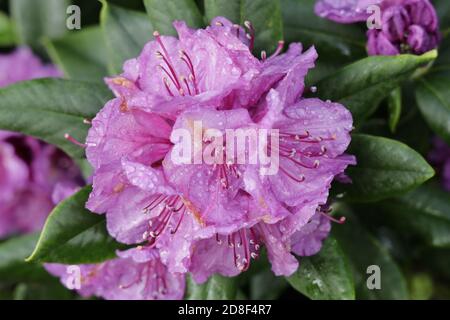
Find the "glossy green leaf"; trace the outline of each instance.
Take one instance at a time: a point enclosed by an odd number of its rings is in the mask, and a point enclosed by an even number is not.
[[[27,261],[52,262],[71,264],[98,263],[115,257],[115,251],[118,249],[123,249],[125,246],[118,243],[107,233],[105,216],[92,213],[85,209],[85,204],[92,189],[89,185],[71,197],[60,203],[52,212],[49,216],[46,222],[35,249]]]
[[[393,223],[401,230],[410,236],[415,235],[421,238],[429,244],[438,247],[450,247],[450,194],[442,190],[439,186],[429,185],[425,185],[400,197],[386,201],[382,203],[383,208],[390,213],[386,217],[387,220]]]
[[[436,75],[431,76],[421,80],[416,91],[417,103],[422,114],[429,125],[435,132],[449,143],[450,143],[450,79],[448,76]]]
[[[342,225],[335,226],[332,231],[348,258],[351,266],[356,288],[356,299],[390,299],[394,300],[401,299],[408,299],[408,294],[406,281],[398,266],[389,253],[360,223],[356,216],[351,214],[347,209],[336,209],[338,215],[344,212],[347,218],[346,222]],[[381,289],[369,289],[367,285],[367,280],[372,273],[367,273],[367,268],[373,265],[379,266],[381,272],[380,276],[381,285]]]
[[[359,202],[372,201],[376,201],[398,195],[407,192],[420,185],[429,179],[434,176],[434,170],[423,158],[420,154],[401,142],[385,138],[367,135],[353,134],[352,141],[348,153],[354,155],[357,159],[357,165],[349,167],[346,172],[352,180],[352,184],[345,184],[344,187],[346,199]]]
[[[349,63],[367,56],[366,49],[366,38],[364,30],[357,24],[339,24],[329,20],[320,17],[314,14],[314,7],[316,0],[281,0],[284,28],[284,33],[285,39],[288,43],[295,42],[301,42],[305,48],[314,46],[319,54],[317,66],[308,73],[308,80],[313,83]]]
[[[162,34],[167,35],[176,35],[175,30],[172,25],[173,21],[178,20],[182,20],[186,22],[189,27],[198,28],[203,26],[203,18],[194,0],[179,0],[175,1],[157,0],[144,0],[145,7],[152,23],[155,29]]]
[[[56,145],[74,158],[80,158],[84,156],[84,150],[65,139],[64,134],[68,133],[79,141],[84,141],[89,127],[83,123],[83,119],[92,119],[97,113],[112,96],[105,86],[82,82],[57,79],[40,79],[20,83],[0,89],[0,129],[19,132],[39,138],[49,143]]]
[[[190,277],[187,278],[187,288],[185,296],[185,300],[231,300],[236,299],[237,291],[236,278],[231,278],[225,277],[218,275],[213,275],[208,281],[200,285],[195,283],[195,281]]]
[[[351,300],[355,298],[355,293],[353,279],[347,259],[340,247],[337,241],[330,236],[324,243],[320,252],[313,256],[300,258],[301,265],[293,275],[287,278],[288,282],[297,290],[311,299],[318,300]]]
[[[0,246],[0,282],[21,281],[33,281],[47,279],[50,277],[44,269],[40,265],[25,262],[25,260],[32,252],[38,240],[38,234],[31,234],[33,235],[28,235],[16,237],[1,243]]]
[[[235,23],[243,25],[245,21],[250,21],[255,29],[255,53],[259,54],[260,51],[264,50],[270,53],[276,49],[278,41],[283,40],[283,27],[280,0],[205,0],[205,5],[206,17],[208,21],[218,15],[226,17]]]
[[[64,73],[66,77],[74,80],[95,81],[103,81],[103,78],[108,75],[108,71],[106,58],[107,54],[106,46],[101,29],[98,27],[87,27],[79,31],[73,32],[68,34],[64,37],[56,40],[51,40],[47,39],[44,44],[52,60]]]
[[[12,21],[9,18],[6,14],[0,11],[0,46],[9,46],[14,44],[16,40],[15,32],[14,29]]]
[[[127,59],[137,57],[142,50],[145,44],[153,38],[153,28],[148,16],[144,13],[123,8],[110,4],[106,1],[102,0],[103,5],[100,20],[108,51],[109,65],[111,73],[116,74],[121,73],[123,64]]]
[[[17,34],[19,38],[20,43],[35,47],[39,45],[42,37],[55,38],[62,36],[68,30],[66,26],[66,20],[68,17],[66,10],[70,4],[70,0],[35,0],[31,1],[27,0],[14,0],[10,2],[11,14],[16,27]]]
[[[328,76],[317,83],[318,93],[319,97],[342,103],[345,106],[352,112],[356,125],[374,112],[382,100],[387,97],[389,93],[411,77],[415,71],[434,60],[437,56],[437,52],[434,50],[420,56],[412,55],[384,56],[374,56],[363,59],[349,65]]]
[[[391,132],[395,132],[399,121],[400,119],[402,107],[402,91],[400,87],[395,89],[389,94],[388,100],[389,118],[389,125]]]

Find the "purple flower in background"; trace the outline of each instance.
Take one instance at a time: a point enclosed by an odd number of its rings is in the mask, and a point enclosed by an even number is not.
[[[365,21],[369,17],[369,13],[366,11],[369,6],[374,5],[380,5],[384,0],[318,0],[315,6],[315,11],[318,16],[340,23],[352,23],[356,22]]]
[[[87,206],[90,210],[101,214],[106,213],[108,230],[118,241],[128,244],[143,244],[144,251],[158,252],[161,263],[173,274],[191,272],[197,282],[203,282],[214,273],[233,276],[248,269],[251,261],[259,256],[260,248],[265,245],[275,275],[290,275],[298,268],[298,262],[291,252],[310,255],[319,250],[321,241],[328,234],[326,223],[316,217],[327,200],[330,185],[335,176],[342,174],[347,166],[355,163],[354,157],[343,155],[349,143],[352,120],[350,113],[342,105],[315,99],[302,99],[305,78],[318,56],[314,48],[304,51],[301,44],[292,44],[284,54],[282,41],[270,57],[264,51],[259,59],[253,56],[254,32],[251,23],[245,23],[247,30],[218,16],[207,29],[192,30],[181,22],[174,22],[179,38],[162,36],[155,31],[155,39],[145,46],[140,56],[125,63],[123,75],[105,80],[117,97],[105,105],[93,121],[87,139],[87,158],[94,168],[93,187]],[[229,130],[271,130],[280,132],[280,144],[277,148],[266,142],[266,148],[280,155],[280,166],[277,174],[268,177],[260,174],[266,169],[262,163],[237,163],[235,151],[228,155],[225,145],[213,150],[215,138],[206,135],[207,129],[214,129],[215,134],[225,136]],[[190,141],[197,149],[190,153],[188,164],[174,161],[182,144],[178,132],[189,133]],[[216,162],[196,161],[196,155],[216,154]],[[202,123],[200,140],[196,135],[196,123]],[[323,212],[325,220],[333,219]],[[220,148],[223,152],[219,157],[216,153]]]
[[[403,1],[392,1],[392,4],[387,0],[381,16],[381,30],[377,29],[368,30],[368,51],[370,55],[394,55],[402,53],[407,53],[422,54],[437,47],[440,40],[439,28],[437,15],[433,6],[428,0],[407,0]]]
[[[435,9],[429,0],[349,0],[345,1],[329,0],[322,0],[317,2],[315,10],[318,15],[342,23],[351,23],[361,21],[365,21],[371,14],[367,12],[367,8],[372,5],[379,5],[381,12],[380,28],[375,28],[367,31],[368,43],[367,47],[369,55],[396,55],[402,53],[422,54],[437,47],[440,41],[439,23]]]
[[[441,177],[441,181],[444,189],[450,192],[450,146],[445,143],[442,139],[436,137],[433,141],[433,150],[430,152],[429,157],[430,162],[434,165],[437,166],[440,171]]]
[[[2,87],[21,81],[47,77],[58,77],[62,74],[52,65],[43,65],[39,58],[35,56],[29,48],[22,47],[9,54],[0,54],[0,87]]]
[[[53,207],[52,195],[54,187],[59,183],[76,184],[82,182],[79,171],[68,157],[54,147],[36,139],[19,134],[4,131],[0,131],[0,238],[16,233],[25,233],[40,230],[48,214]],[[51,77],[58,76],[59,72],[52,66],[43,64],[26,48],[19,48],[13,53],[0,56],[0,86],[6,86],[21,81],[42,77]]]
[[[115,259],[98,264],[93,264],[74,266],[70,266],[59,264],[46,264],[45,268],[53,275],[61,278],[61,282],[70,289],[76,289],[79,294],[84,297],[96,296],[109,300],[178,300],[183,298],[185,289],[185,278],[184,274],[176,274],[168,273],[166,268],[159,259],[159,254],[153,250],[146,250],[141,248],[137,248],[122,252],[118,252],[119,257]]]

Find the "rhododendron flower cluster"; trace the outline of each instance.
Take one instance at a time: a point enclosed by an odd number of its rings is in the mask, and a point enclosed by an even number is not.
[[[79,184],[81,179],[79,172],[70,159],[65,154],[54,147],[36,139],[12,132],[0,131],[0,239],[15,233],[25,233],[40,230],[48,214],[53,207],[53,197],[58,198],[59,190]],[[0,86],[6,86],[21,81],[44,77],[54,77],[60,74],[52,65],[45,65],[27,48],[20,48],[12,53],[0,55]]]
[[[302,255],[312,255],[320,249],[321,242],[327,235],[331,218],[325,210],[331,181],[356,159],[343,153],[349,145],[352,120],[350,112],[340,104],[302,97],[305,77],[318,57],[314,48],[304,51],[301,44],[292,44],[284,54],[282,41],[271,57],[263,52],[260,60],[253,56],[254,30],[250,23],[245,24],[246,30],[218,16],[207,29],[189,29],[184,22],[174,22],[179,37],[163,36],[157,32],[138,57],[127,61],[121,75],[105,80],[117,97],[108,102],[93,120],[86,142],[86,155],[94,169],[93,188],[86,208],[100,214],[106,213],[108,232],[121,243],[140,245],[126,255],[134,261],[154,261],[168,282],[181,289],[177,281],[186,272],[191,272],[195,281],[204,282],[214,273],[232,277],[248,269],[252,259],[257,258],[265,246],[275,275],[291,275],[299,265],[292,252]],[[263,175],[264,163],[240,164],[235,162],[178,164],[173,160],[176,147],[180,142],[174,133],[177,129],[192,130],[193,124],[200,121],[205,128],[213,128],[221,134],[230,129],[275,129],[280,133],[277,147],[268,143],[266,149],[279,155],[279,170],[274,175]],[[119,283],[123,261],[99,266],[117,276],[115,283]],[[194,135],[192,143],[202,145],[200,152],[211,146],[213,140],[196,141]],[[92,277],[92,282],[103,281],[103,277]],[[138,260],[143,256],[153,256],[150,260]],[[136,289],[143,283],[136,280]],[[172,292],[168,285],[165,292]]]
[[[381,9],[380,27],[371,29],[367,32],[368,40],[367,48],[370,55],[396,55],[402,53],[422,54],[437,47],[441,37],[439,31],[439,25],[437,15],[433,6],[429,0],[319,0],[316,5],[315,10],[318,15],[342,23],[350,23],[362,21],[366,21],[375,11],[370,9],[372,5],[377,5]]]

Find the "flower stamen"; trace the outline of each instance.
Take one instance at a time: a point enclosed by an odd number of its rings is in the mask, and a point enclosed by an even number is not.
[[[65,139],[74,144],[80,147],[85,148],[88,146],[84,143],[82,143],[77,140],[70,135],[71,134],[65,133],[64,136]]]

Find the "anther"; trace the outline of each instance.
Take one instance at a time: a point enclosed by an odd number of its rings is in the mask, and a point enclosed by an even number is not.
[[[266,51],[262,50],[264,51],[261,51],[261,60],[264,61],[267,59],[267,55]]]

